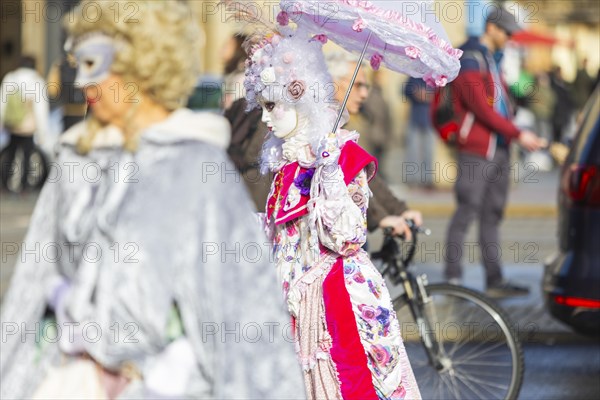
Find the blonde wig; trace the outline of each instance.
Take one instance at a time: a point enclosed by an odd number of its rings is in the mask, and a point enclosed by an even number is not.
[[[83,0],[74,11],[65,18],[65,26],[72,41],[76,42],[90,34],[100,32],[115,39],[119,45],[110,69],[112,73],[121,76],[125,82],[135,83],[141,92],[169,110],[174,110],[183,106],[193,90],[199,76],[201,33],[191,9],[182,1],[147,0],[125,0],[105,1]],[[90,132],[90,137],[82,139],[81,151],[85,153],[89,150],[88,145],[92,143],[95,132]],[[125,147],[133,149],[138,138],[133,138],[133,144],[126,141]]]

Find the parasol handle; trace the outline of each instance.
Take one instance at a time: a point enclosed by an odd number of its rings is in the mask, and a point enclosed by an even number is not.
[[[360,56],[352,78],[349,86],[345,95],[345,97],[340,109],[338,117],[335,124],[332,132],[336,133],[340,123],[350,95],[352,89],[363,61],[371,39],[373,33],[370,30],[367,40]]]

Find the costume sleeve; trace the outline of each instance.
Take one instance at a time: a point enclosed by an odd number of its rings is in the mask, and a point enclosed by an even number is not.
[[[474,114],[478,122],[484,125],[491,130],[509,138],[518,138],[520,134],[519,129],[508,119],[497,113],[490,104],[490,100],[487,95],[487,86],[483,78],[480,69],[473,69],[461,73],[452,84],[453,89],[455,89],[461,102],[464,104],[465,108]]]
[[[3,246],[3,255],[19,253],[11,281],[3,300],[0,316],[3,340],[0,355],[0,379],[3,383],[0,387],[0,398],[28,398],[31,383],[38,384],[43,377],[43,363],[34,363],[33,360],[40,356],[39,333],[39,328],[47,306],[46,296],[49,282],[58,276],[56,263],[60,257],[58,250],[56,208],[59,184],[47,182],[41,191],[31,218],[28,231],[23,242],[16,243],[5,242]]]
[[[369,207],[367,211],[367,226],[369,231],[373,231],[377,229],[382,219],[390,215],[400,215],[407,211],[408,207],[406,203],[395,196],[383,179],[377,175],[370,181],[370,188],[373,194],[373,196],[369,203]]]
[[[322,202],[318,203],[317,226],[320,244],[344,256],[353,254],[363,246],[366,240],[366,211],[368,207],[368,200],[370,192],[368,186],[366,172],[363,170],[345,187],[343,180],[337,180],[340,186],[344,185],[344,196],[334,196],[330,199],[325,198]],[[343,173],[338,169],[339,174]]]

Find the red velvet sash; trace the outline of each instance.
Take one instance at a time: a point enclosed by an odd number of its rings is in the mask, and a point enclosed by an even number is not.
[[[344,400],[378,400],[372,379],[372,375],[367,363],[367,357],[359,335],[355,317],[349,295],[345,285],[343,265],[343,259],[339,256],[323,284],[323,294],[327,327],[333,343],[330,353],[335,365],[341,385],[341,392]]]

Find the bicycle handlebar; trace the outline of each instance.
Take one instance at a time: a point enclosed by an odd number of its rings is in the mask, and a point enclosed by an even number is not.
[[[406,222],[414,236],[415,233],[419,234],[423,234],[427,236],[431,235],[431,230],[426,228],[424,228],[417,226],[416,225],[414,221],[410,219],[407,219]],[[385,236],[389,236],[393,237],[393,230],[395,230],[391,227],[387,227],[383,229],[384,233]],[[398,236],[398,237],[403,240],[405,239],[403,234]]]
[[[412,232],[412,237],[410,241],[407,241],[403,234],[398,237],[409,245],[405,249],[407,250],[405,256],[399,259],[406,269],[414,257],[416,250],[416,246],[418,239],[419,234],[431,235],[431,230],[417,226],[413,220],[406,220],[407,224]],[[391,227],[386,227],[384,230],[384,242],[381,251],[374,253],[371,257],[382,259],[388,263],[393,260],[397,260],[401,250],[397,243]]]

